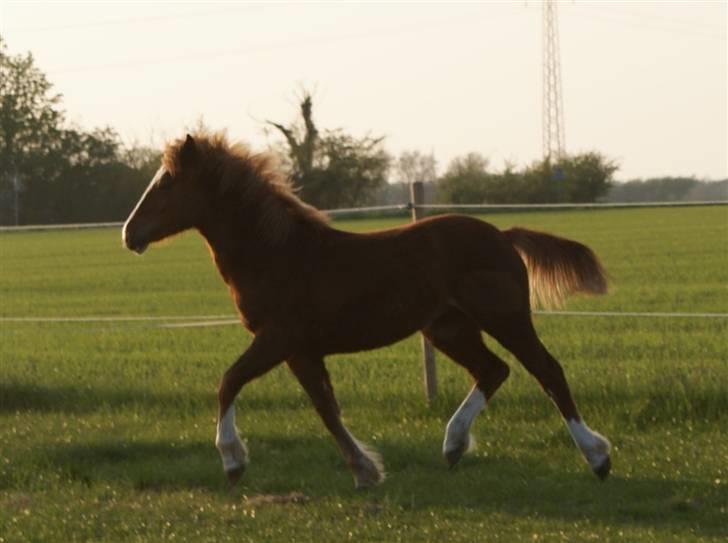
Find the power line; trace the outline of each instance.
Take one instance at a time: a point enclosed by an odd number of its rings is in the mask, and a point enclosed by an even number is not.
[[[253,10],[265,9],[266,6],[260,5],[248,5],[246,6],[230,6],[224,9],[209,10],[196,12],[174,13],[170,13],[162,15],[153,15],[141,17],[132,17],[92,21],[55,25],[9,29],[15,32],[35,33],[36,32],[48,32],[70,30],[76,30],[84,28],[91,28],[107,26],[136,25],[142,23],[168,21],[211,16],[225,14],[229,14],[232,9],[236,10],[243,9],[246,11]]]
[[[595,10],[592,5],[587,7],[593,8],[588,11],[579,10],[566,12],[568,15],[617,23],[635,28],[660,31],[678,34],[682,37],[689,36],[726,41],[726,28],[715,25],[700,24],[694,21],[682,21],[668,17],[654,16],[650,14],[631,11],[619,13],[613,10],[608,12]]]
[[[420,33],[424,30],[430,30],[454,25],[467,24],[483,24],[478,19],[471,16],[440,20],[433,20],[423,24],[419,22],[368,30],[363,32],[309,37],[296,40],[288,40],[271,43],[263,46],[251,46],[233,49],[193,51],[178,55],[151,59],[131,59],[108,63],[83,66],[72,66],[47,70],[52,74],[71,73],[119,69],[125,69],[162,64],[206,60],[214,58],[249,56],[293,48],[297,48],[327,44],[334,42],[340,42],[391,36],[414,32]]]

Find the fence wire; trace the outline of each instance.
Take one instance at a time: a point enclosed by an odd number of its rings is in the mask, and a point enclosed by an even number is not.
[[[156,316],[141,315],[135,316],[108,316],[99,315],[95,316],[56,316],[52,317],[14,316],[0,316],[0,323],[54,324],[73,323],[105,323],[148,322],[164,328],[206,327],[239,324],[241,320],[234,315],[194,315],[186,316],[178,315]],[[650,312],[628,311],[570,311],[548,310],[536,310],[532,312],[539,316],[584,317],[613,317],[646,318],[711,319],[728,319],[728,313],[700,312]]]
[[[432,211],[447,210],[487,211],[501,209],[512,210],[587,209],[645,208],[693,207],[700,206],[719,206],[728,205],[728,200],[713,201],[667,202],[583,203],[506,204],[415,204],[411,202],[404,204],[332,209],[323,211],[331,216],[353,215],[391,211],[398,212],[410,212],[414,209],[419,209]],[[87,323],[110,322],[135,322],[146,321],[165,328],[204,327],[237,324],[239,320],[229,315],[200,315],[192,316],[170,315],[168,316],[66,316],[44,317],[20,316],[0,316],[0,323]],[[728,319],[728,313],[682,312],[598,311],[577,311],[535,310],[533,314],[545,316],[610,317],[705,319]],[[123,222],[97,222],[91,223],[48,225],[7,226],[0,227],[0,232],[17,232],[106,228],[120,228]]]
[[[339,216],[364,214],[382,212],[407,212],[417,209],[428,211],[446,211],[451,210],[476,211],[508,210],[593,209],[645,208],[695,207],[702,206],[719,206],[728,205],[728,200],[717,200],[715,201],[659,202],[588,203],[496,204],[415,204],[411,202],[402,204],[321,210],[325,213],[333,217]],[[56,224],[11,226],[0,226],[0,233],[7,232],[17,232],[106,228],[119,228],[123,226],[123,222],[95,222],[93,223]]]

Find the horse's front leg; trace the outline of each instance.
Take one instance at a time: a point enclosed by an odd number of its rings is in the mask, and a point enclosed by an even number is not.
[[[218,399],[219,409],[215,444],[221,455],[224,470],[231,483],[235,483],[242,475],[248,462],[248,454],[247,449],[239,437],[235,422],[235,414],[234,399],[245,384],[267,372],[283,360],[284,356],[281,350],[281,345],[259,334],[244,354],[240,356],[236,362],[227,369],[223,376],[218,389]]]

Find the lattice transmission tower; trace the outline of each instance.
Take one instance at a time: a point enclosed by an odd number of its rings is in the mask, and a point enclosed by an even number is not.
[[[558,29],[557,2],[553,0],[543,0],[542,6],[543,12],[543,27],[542,44],[543,66],[542,142],[544,158],[552,157],[557,159],[563,156],[565,149],[565,133],[561,79],[561,73]]]

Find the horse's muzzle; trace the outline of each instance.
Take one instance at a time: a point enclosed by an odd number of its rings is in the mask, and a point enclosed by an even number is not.
[[[148,246],[148,241],[143,240],[128,227],[129,223],[128,222],[124,224],[122,231],[122,239],[126,248],[140,255],[144,253]]]

